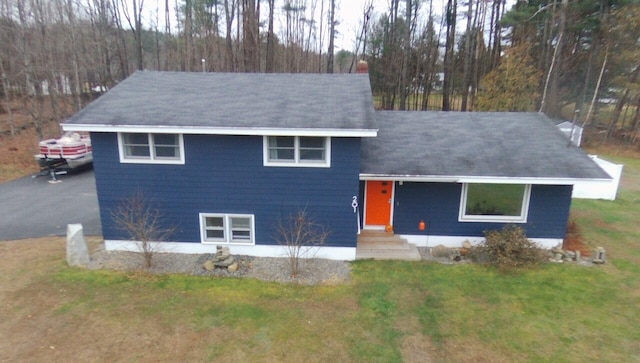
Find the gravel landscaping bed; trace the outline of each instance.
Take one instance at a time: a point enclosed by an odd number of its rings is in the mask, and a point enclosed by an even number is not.
[[[161,274],[184,274],[201,276],[247,278],[254,278],[265,281],[310,285],[325,284],[338,284],[347,282],[350,278],[350,266],[348,262],[323,259],[315,259],[301,260],[300,274],[296,278],[291,277],[288,258],[257,257],[236,255],[233,256],[240,267],[232,273],[225,268],[218,268],[208,271],[203,267],[204,263],[213,258],[215,254],[156,253],[153,257],[152,268],[144,269],[143,257],[140,253],[120,251],[106,251],[100,246],[91,255],[90,269],[107,269],[125,271],[145,271]]]

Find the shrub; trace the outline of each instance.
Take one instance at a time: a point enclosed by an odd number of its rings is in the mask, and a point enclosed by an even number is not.
[[[489,230],[484,232],[485,236],[485,240],[479,246],[475,247],[472,256],[475,261],[495,266],[502,271],[506,271],[535,266],[545,261],[546,257],[545,251],[538,247],[537,244],[527,239],[524,230],[520,227],[512,225],[505,225],[502,230]]]

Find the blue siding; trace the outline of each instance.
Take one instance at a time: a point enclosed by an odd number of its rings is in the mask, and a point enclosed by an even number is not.
[[[396,189],[394,209],[394,231],[399,234],[423,234],[417,228],[421,219],[427,222],[426,234],[433,235],[460,236],[483,236],[483,231],[491,229],[499,229],[503,227],[502,223],[459,222],[458,217],[462,184],[452,183],[409,183],[405,182],[402,186],[396,183]],[[529,238],[564,238],[570,209],[572,186],[542,185],[533,185],[532,189],[527,223],[516,225],[523,226]]]
[[[198,213],[234,213],[255,215],[255,239],[257,244],[277,244],[275,227],[279,219],[304,207],[317,222],[328,227],[331,232],[327,246],[356,246],[356,219],[351,206],[352,196],[359,194],[360,138],[332,138],[331,143],[331,168],[281,167],[263,167],[263,137],[253,136],[184,135],[185,153],[185,165],[132,164],[120,164],[118,154],[116,133],[93,133],[94,164],[104,239],[127,239],[112,222],[111,211],[115,209],[122,199],[139,189],[163,211],[165,219],[178,228],[171,240],[186,242],[200,242],[199,220]]]

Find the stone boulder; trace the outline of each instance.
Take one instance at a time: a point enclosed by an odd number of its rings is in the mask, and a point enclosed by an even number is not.
[[[66,256],[67,263],[71,266],[88,267],[90,262],[90,257],[86,241],[84,236],[82,224],[69,224],[67,227],[67,233]]]
[[[431,249],[431,254],[433,257],[440,258],[449,257],[450,255],[450,249],[443,245],[437,245]]]

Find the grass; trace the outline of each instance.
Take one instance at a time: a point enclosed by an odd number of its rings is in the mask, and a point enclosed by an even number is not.
[[[353,266],[354,281],[350,285],[329,287],[307,287],[258,282],[254,280],[210,279],[186,276],[157,276],[108,272],[90,272],[62,267],[52,276],[46,278],[54,291],[65,291],[71,298],[55,310],[55,315],[72,315],[79,323],[88,315],[119,323],[128,322],[134,326],[151,326],[158,331],[190,330],[203,334],[211,330],[221,329],[230,332],[228,338],[201,344],[215,357],[230,357],[241,348],[251,361],[283,356],[285,361],[293,361],[313,353],[324,359],[305,358],[312,361],[337,360],[341,361],[398,362],[403,360],[402,342],[406,337],[419,335],[430,348],[432,356],[442,361],[587,361],[598,355],[604,361],[627,361],[640,358],[640,318],[637,314],[639,296],[629,290],[638,284],[638,268],[624,259],[603,268],[555,265],[514,275],[505,275],[484,267],[472,265],[447,266],[423,263],[357,261]]]
[[[32,346],[26,346],[15,354],[31,354],[32,361],[49,358],[50,349],[39,355],[41,340],[56,347],[53,359],[92,358],[59,341],[79,333],[75,340],[86,343],[92,333],[100,335],[100,345],[84,349],[102,349],[100,359],[134,361],[183,360],[317,362],[331,361],[380,362],[479,362],[581,362],[585,361],[618,362],[640,361],[640,209],[640,189],[622,188],[616,201],[575,200],[572,211],[589,246],[604,246],[610,263],[594,267],[553,264],[515,274],[502,274],[491,268],[469,264],[449,265],[421,262],[393,262],[357,261],[352,264],[352,281],[346,285],[313,287],[267,283],[249,279],[209,278],[177,275],[163,276],[105,271],[89,271],[67,267],[61,259],[48,265],[27,284],[8,293],[12,308],[0,311],[0,321],[7,317],[20,322],[13,325],[0,322],[0,329],[15,334],[14,330],[41,315],[36,333],[29,336]],[[640,160],[618,157],[615,161],[625,163],[624,182],[631,186],[640,184]],[[43,336],[50,328],[56,335]]]

